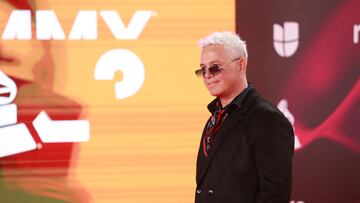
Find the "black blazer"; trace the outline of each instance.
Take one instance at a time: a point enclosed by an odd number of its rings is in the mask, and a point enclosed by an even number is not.
[[[274,106],[259,95],[253,87],[245,97],[240,106],[235,106],[230,111],[216,135],[216,140],[213,144],[207,158],[205,159],[201,142],[198,154],[197,161],[195,203],[251,203],[260,202],[289,203],[291,190],[292,160],[294,148],[294,135],[292,126],[284,115]]]

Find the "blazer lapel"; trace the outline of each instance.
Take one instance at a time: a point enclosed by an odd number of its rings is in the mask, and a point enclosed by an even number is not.
[[[258,96],[255,90],[256,89],[252,89],[248,94],[242,103],[241,107],[240,108],[236,107],[231,111],[230,112],[228,116],[224,121],[218,132],[215,136],[217,136],[217,140],[214,144],[214,145],[210,151],[204,163],[204,164],[199,172],[200,173],[198,181],[198,184],[201,184],[205,176],[214,157],[217,153],[220,147],[223,142],[228,136],[230,130],[235,127],[235,125],[241,121],[244,117],[244,115],[251,104],[256,99],[254,98]]]
[[[226,138],[229,131],[234,127],[236,123],[240,122],[242,120],[243,116],[241,110],[243,109],[235,107],[233,111],[229,113],[228,118],[225,119],[217,134],[214,136],[217,136],[217,140],[214,144],[207,157],[203,167],[201,167],[202,169],[200,172],[199,181],[199,185],[202,181],[213,159],[221,145]]]

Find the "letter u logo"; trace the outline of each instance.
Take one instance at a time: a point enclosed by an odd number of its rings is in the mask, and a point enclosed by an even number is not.
[[[273,27],[273,37],[274,41],[273,42],[274,48],[278,55],[282,57],[289,57],[293,55],[296,51],[298,47],[299,41],[299,24],[296,22],[284,22],[284,27],[278,24],[274,24]]]

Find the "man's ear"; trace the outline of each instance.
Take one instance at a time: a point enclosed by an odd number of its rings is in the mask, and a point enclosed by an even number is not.
[[[245,59],[241,58],[239,60],[239,65],[240,71],[241,73],[245,73],[246,71],[247,61]]]

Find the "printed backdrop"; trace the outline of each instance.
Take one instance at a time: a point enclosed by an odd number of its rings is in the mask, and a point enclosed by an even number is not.
[[[359,81],[360,17],[357,11],[360,5],[356,0],[290,1],[278,0],[267,3],[247,0],[195,0],[161,0],[77,1],[1,0],[0,8],[0,202],[154,202],[158,203],[193,202],[195,185],[195,162],[202,128],[209,115],[206,106],[211,99],[201,79],[195,76],[194,71],[199,65],[200,50],[196,43],[198,39],[214,31],[230,30],[238,32],[248,45],[249,53],[248,78],[261,93],[280,108],[293,124],[297,136],[294,163],[294,180],[292,202],[360,202],[358,190],[360,181],[359,103],[360,85]]]
[[[293,1],[280,0],[265,2],[246,0],[237,0],[236,13],[236,29],[249,44],[249,54],[248,77],[262,93],[281,109],[293,124],[297,138],[293,169],[293,183],[292,200],[296,202],[360,202],[359,190],[360,176],[360,129],[359,125],[360,117],[360,45],[359,41],[360,31],[360,2],[355,0],[345,0]]]
[[[17,103],[18,115],[18,123],[25,123],[36,143],[36,148],[26,152],[0,157],[1,176],[0,189],[0,202],[89,202],[157,202],[192,202],[194,198],[195,182],[195,164],[201,130],[208,116],[206,106],[211,98],[204,87],[201,79],[195,76],[194,70],[198,68],[200,50],[196,43],[198,39],[215,30],[235,30],[235,5],[233,1],[152,0],[126,0],[114,1],[110,0],[42,1],[9,1],[0,1],[0,69],[17,84],[18,93],[14,102],[7,103]],[[61,143],[44,143],[33,123],[41,111],[45,111],[52,120],[88,120],[90,125],[89,141]],[[10,25],[24,33],[24,23],[8,23],[13,10],[32,10],[32,35],[31,40],[4,39],[5,28]],[[130,29],[131,20],[135,22],[132,30],[140,29],[140,34],[134,39],[123,39],[127,36],[118,32],[122,25]],[[75,31],[88,28],[85,33],[94,33],[92,27],[97,21],[97,37],[91,36],[82,40],[76,39]],[[141,87],[130,96],[120,99],[116,98],[116,92],[121,93],[141,83]],[[57,17],[57,22],[51,13],[44,17],[36,17],[36,11],[51,10]],[[115,90],[116,83],[125,79],[129,82],[123,89]],[[49,28],[57,39],[41,40],[36,38],[46,37]],[[8,135],[0,132],[0,146],[4,146]],[[135,16],[136,11],[149,11],[151,16]],[[115,11],[105,23],[103,11]],[[110,62],[109,66],[114,65],[119,71],[108,70],[105,63]],[[83,21],[80,15],[86,11],[90,11]],[[134,72],[127,70],[134,64],[138,70]],[[141,78],[142,72],[144,76],[143,82],[133,82]],[[135,27],[146,21],[143,29]],[[109,27],[114,28],[117,39]],[[44,34],[38,36],[37,31]],[[0,125],[0,129],[8,129]],[[138,64],[140,60],[143,68]],[[5,80],[0,82],[4,86]],[[0,103],[5,106],[10,104]]]

